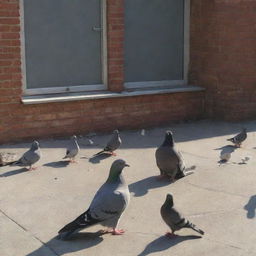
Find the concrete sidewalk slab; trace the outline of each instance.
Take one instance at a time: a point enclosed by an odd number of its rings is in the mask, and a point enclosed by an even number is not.
[[[67,164],[62,160],[68,140],[40,140],[43,156],[38,164],[39,170],[29,172],[19,167],[0,167],[0,219],[1,223],[0,234],[0,255],[9,256],[96,255],[112,256],[157,255],[180,255],[193,256],[198,255],[217,256],[235,256],[255,255],[256,251],[255,241],[256,235],[254,231],[256,227],[255,219],[256,197],[255,180],[256,148],[256,122],[233,123],[202,121],[184,124],[174,124],[168,127],[162,127],[151,129],[146,129],[145,136],[141,136],[140,131],[120,131],[123,142],[121,147],[117,152],[118,156],[90,161],[86,157],[90,157],[105,146],[110,134],[92,136],[94,144],[90,146],[85,136],[79,139],[81,150],[77,164]],[[97,226],[87,229],[76,235],[69,241],[59,241],[55,237],[59,229],[83,212],[88,207],[94,194],[106,179],[111,163],[118,158],[124,158],[132,167],[124,169],[124,174],[132,195],[130,204],[120,223],[120,227],[125,229],[126,233],[122,236],[102,235],[87,232],[97,232],[101,227]],[[187,166],[196,165],[195,173],[171,184],[167,181],[157,181],[154,177],[160,173],[155,162],[155,149],[162,143],[166,129],[173,130],[177,147],[182,153],[186,162]],[[185,216],[198,226],[205,231],[205,236],[199,239],[193,230],[179,230],[180,238],[171,240],[163,236],[168,229],[161,219],[159,211],[167,193],[173,193],[175,203]],[[226,139],[237,133],[243,125],[249,129],[248,138],[240,149],[235,149],[228,164],[219,165],[219,155],[222,147],[229,145]],[[1,145],[0,151],[14,152],[21,154],[29,147],[29,143],[11,145]],[[250,155],[250,160],[245,164],[241,164],[241,159]]]

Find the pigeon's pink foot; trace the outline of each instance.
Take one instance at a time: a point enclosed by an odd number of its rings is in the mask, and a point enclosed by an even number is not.
[[[179,235],[177,235],[173,233],[168,232],[164,235],[167,237],[171,239],[175,238]]]
[[[36,167],[31,167],[27,170],[29,171],[36,170],[38,168]]]
[[[117,154],[113,152],[111,152],[111,155],[116,156],[117,156]]]
[[[112,234],[113,235],[121,235],[125,233],[125,231],[121,229],[113,229]]]
[[[78,163],[73,159],[72,160],[71,158],[70,163]]]

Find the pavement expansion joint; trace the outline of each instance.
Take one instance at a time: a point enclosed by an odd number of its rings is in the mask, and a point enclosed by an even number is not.
[[[4,211],[0,209],[0,213],[1,213],[7,218],[18,226],[26,232],[30,234],[33,238],[40,242],[40,243],[46,247],[51,251],[57,256],[61,256],[60,255],[46,244],[41,240],[41,239],[34,235],[28,230],[23,226],[20,224],[15,220],[6,214]]]
[[[246,195],[242,195],[229,192],[222,190],[215,189],[213,188],[209,188],[194,184],[190,182],[186,182],[186,184],[196,187],[200,189],[209,191],[213,192],[222,193],[228,195],[240,197],[244,198],[248,198],[247,197]]]

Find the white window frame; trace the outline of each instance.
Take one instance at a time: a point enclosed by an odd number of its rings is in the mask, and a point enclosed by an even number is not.
[[[188,77],[189,57],[189,41],[190,35],[189,37],[190,31],[190,0],[184,0],[184,45],[183,74],[183,79],[181,80],[171,80],[153,81],[149,81],[129,82],[125,82],[124,84],[125,88],[130,89],[144,88],[153,87],[162,87],[183,86],[188,84]]]
[[[103,90],[107,90],[107,80],[108,82],[107,73],[107,30],[106,32],[107,26],[107,0],[101,0],[101,27],[102,25],[101,32],[101,52],[102,74],[102,84],[82,85],[69,86],[59,87],[50,87],[30,89],[27,88],[26,71],[26,63],[25,44],[24,21],[24,0],[20,0],[20,10],[21,30],[20,34],[21,42],[21,59],[22,65],[21,63],[22,71],[22,87],[23,95],[31,95],[52,94],[56,93],[79,92],[94,91]]]

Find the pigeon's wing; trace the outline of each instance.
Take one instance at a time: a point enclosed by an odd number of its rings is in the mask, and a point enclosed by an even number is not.
[[[161,146],[156,150],[155,157],[156,155],[156,162],[159,169],[163,171],[167,174],[176,176],[175,175],[177,171],[179,163],[179,159],[176,154],[171,147]]]
[[[176,155],[178,159],[179,170],[182,171],[184,171],[186,168],[184,159],[181,153],[178,151],[174,149],[173,148],[175,155],[176,153]]]
[[[113,151],[120,147],[121,143],[121,141],[120,137],[116,134],[114,134],[107,144],[105,148],[103,149],[106,151]]]
[[[76,143],[78,142],[72,141],[70,145],[69,146],[68,148],[67,146],[66,154],[64,158],[70,158],[74,157],[78,154],[79,150],[79,145]]]
[[[78,149],[76,148],[72,148],[74,149],[70,149],[68,155],[68,157],[75,157],[78,153]]]
[[[67,148],[65,157],[70,157],[70,149],[68,149]]]
[[[27,150],[29,151],[25,152],[18,162],[23,165],[31,165],[37,162],[40,158],[40,152],[37,150],[33,151],[31,150]]]
[[[162,206],[161,210],[161,214],[163,219],[165,222],[173,231],[178,230],[184,226],[186,222],[186,221],[182,214],[179,212],[173,207],[172,208],[170,207]]]
[[[102,221],[108,220],[108,219],[120,216],[125,209],[128,203],[126,199],[126,195],[119,191],[108,192],[107,190],[103,189],[96,194],[89,208],[92,216],[93,218],[98,219]]]
[[[245,140],[247,136],[246,131],[245,133],[244,131],[240,133],[234,137],[235,142],[240,143]]]
[[[79,216],[74,220],[63,227],[58,233],[63,233],[68,232],[67,236],[68,235],[79,229],[82,229],[95,224],[99,222],[99,220],[97,220],[91,217],[89,209],[88,210]]]

